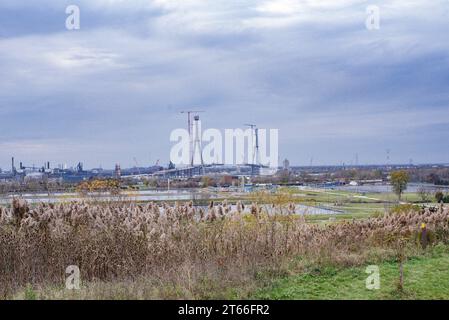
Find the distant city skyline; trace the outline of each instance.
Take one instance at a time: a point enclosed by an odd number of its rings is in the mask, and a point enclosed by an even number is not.
[[[184,0],[123,1],[117,0],[42,1],[4,0],[0,4],[0,151],[0,169],[10,170],[11,156],[27,165],[41,166],[49,160],[54,167],[65,163],[71,167],[82,161],[86,168],[102,167],[112,170],[117,162],[123,167],[144,166],[168,163],[171,144],[169,139],[171,130],[186,127],[186,116],[179,111],[192,108],[205,110],[201,117],[205,128],[243,128],[245,123],[255,123],[261,128],[278,128],[280,165],[286,157],[292,166],[353,164],[414,163],[449,163],[449,151],[446,146],[449,136],[449,46],[445,32],[449,26],[449,2],[445,0],[425,1],[380,0],[375,3],[359,0],[254,0],[216,1]],[[369,31],[365,25],[368,4],[380,7],[380,29]],[[80,30],[66,30],[67,5],[77,5],[80,9]]]
[[[54,163],[50,161],[43,163],[27,162],[22,160],[15,163],[16,170],[20,170],[20,163],[22,163],[25,168],[32,168],[39,169],[44,168],[46,169],[49,163],[51,169],[71,169],[75,170],[80,163],[84,169],[89,170],[103,169],[104,170],[115,170],[117,165],[123,169],[129,168],[161,166],[167,168],[171,162],[168,159],[166,163],[158,159],[154,163],[150,161],[142,163],[138,163],[130,161],[129,164],[125,164],[117,162],[111,167],[100,164],[86,167],[85,162],[81,161],[70,163]],[[279,169],[284,167],[284,161],[287,160],[290,168],[297,167],[322,167],[331,166],[340,167],[353,167],[386,166],[405,166],[414,165],[418,166],[423,165],[438,165],[449,166],[449,162],[427,162],[417,163],[413,161],[403,162],[394,162],[388,161],[376,163],[357,163],[354,161],[345,162],[341,161],[337,163],[316,163],[312,161],[308,164],[291,164],[289,158],[283,158],[279,163]],[[4,172],[12,171],[12,164],[10,159],[9,166],[4,167],[0,167]],[[226,166],[239,166],[234,164],[235,165],[223,164]],[[206,165],[211,164],[217,164],[215,163],[205,163]],[[13,157],[15,160],[20,160]]]

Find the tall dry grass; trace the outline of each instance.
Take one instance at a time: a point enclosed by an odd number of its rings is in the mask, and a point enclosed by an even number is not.
[[[27,286],[64,285],[66,266],[77,265],[80,269],[82,283],[148,281],[154,289],[149,297],[160,298],[191,298],[220,297],[220,293],[239,284],[254,282],[261,272],[281,272],[286,264],[300,256],[314,264],[356,265],[381,256],[393,256],[398,241],[406,241],[411,248],[419,248],[420,226],[425,222],[431,242],[447,241],[449,234],[449,211],[443,207],[433,212],[426,210],[393,214],[370,219],[328,224],[307,224],[303,217],[294,214],[294,204],[286,204],[281,211],[269,212],[255,204],[250,207],[250,213],[245,214],[241,202],[232,208],[226,203],[212,204],[206,209],[195,208],[191,203],[170,205],[121,203],[94,204],[85,202],[58,204],[41,204],[31,207],[23,200],[15,199],[10,208],[0,207],[0,295],[6,299]]]

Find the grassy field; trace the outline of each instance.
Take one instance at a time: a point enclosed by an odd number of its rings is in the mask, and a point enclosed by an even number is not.
[[[176,204],[134,203],[130,202],[37,204],[31,208],[23,199],[14,199],[11,206],[0,208],[0,256],[7,258],[0,260],[0,299],[243,299],[252,298],[275,299],[449,299],[449,208],[442,206],[435,210],[415,208],[409,204],[388,213],[375,211],[376,202],[363,203],[349,201],[336,207],[365,206],[371,210],[324,215],[296,215],[291,199],[295,194],[281,192],[276,194],[264,193],[246,201],[272,205],[247,204],[245,213],[241,203],[232,206],[227,203],[212,203],[206,208],[197,208],[191,202]],[[377,292],[365,289],[365,267],[371,264],[380,265],[381,287]],[[79,290],[66,290],[67,266],[78,268],[81,284]],[[395,290],[399,275],[398,266],[394,259],[400,256],[409,258],[405,264],[405,292]],[[336,199],[349,195],[330,194]],[[422,243],[431,244],[425,252]]]
[[[344,214],[334,217],[337,219],[362,218],[386,212],[398,203],[397,197],[393,192],[385,193],[358,193],[350,191],[334,190],[302,190],[293,188],[289,190],[297,202],[312,206],[323,207],[341,212]],[[402,203],[421,204],[421,197],[416,193],[405,193],[402,197]],[[311,217],[310,220],[319,220],[326,219],[326,217]]]
[[[237,286],[218,293],[213,283],[204,283],[202,299],[252,299],[275,300],[377,300],[387,299],[389,300],[432,299],[436,300],[449,299],[449,245],[438,245],[419,256],[410,257],[404,265],[404,287],[403,292],[397,289],[399,278],[398,262],[391,260],[378,264],[380,272],[380,290],[368,290],[365,285],[368,275],[365,271],[367,266],[361,267],[338,268],[332,267],[311,267],[306,271],[297,271],[294,266],[289,270],[283,271],[290,276],[275,274],[260,274],[251,286]],[[54,286],[42,287],[38,289],[29,287],[18,293],[14,298],[27,300],[42,299],[143,299],[152,298],[156,295],[162,298],[173,298],[173,296],[182,295],[182,292],[175,293],[180,288],[164,288],[162,292],[155,292],[157,286],[146,278],[142,278],[138,281],[118,282],[93,282],[83,284],[81,290],[73,291],[64,290],[63,286]]]
[[[365,271],[367,267],[360,267],[340,269],[330,267],[324,268],[316,268],[305,273],[282,278],[276,281],[270,286],[260,290],[253,297],[257,299],[384,299],[449,299],[449,246],[438,246],[423,255],[410,258],[404,265],[404,289],[401,293],[397,288],[399,277],[398,263],[394,261],[388,261],[379,265],[380,275],[380,290],[367,290],[365,283],[368,275]]]

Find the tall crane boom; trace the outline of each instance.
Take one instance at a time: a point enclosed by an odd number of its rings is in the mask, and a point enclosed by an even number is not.
[[[192,152],[193,146],[193,125],[191,117],[192,114],[204,113],[206,111],[200,110],[184,110],[179,113],[183,114],[187,114],[188,118],[188,123],[189,143],[189,159],[193,159],[192,158],[193,150]]]
[[[255,144],[253,140],[252,142],[253,149],[252,160],[252,164],[259,164],[260,160],[259,149],[259,144],[258,129],[256,124],[243,124],[251,128],[251,139],[252,141],[254,136],[255,138]]]
[[[203,113],[206,111],[200,110],[184,110],[179,113],[183,114],[187,114],[188,116],[188,130],[190,136],[192,133],[192,125],[191,114]]]

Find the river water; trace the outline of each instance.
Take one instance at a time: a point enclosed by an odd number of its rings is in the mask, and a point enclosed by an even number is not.
[[[349,191],[360,193],[387,193],[392,192],[392,186],[388,184],[375,184],[373,185],[366,185],[352,186],[348,185],[331,187],[325,188],[326,189]],[[414,193],[418,192],[421,188],[425,188],[429,192],[435,193],[436,191],[449,192],[449,186],[440,186],[431,184],[421,183],[409,183],[405,192],[406,193]]]
[[[90,195],[86,197],[82,197],[77,193],[58,193],[50,194],[39,193],[33,194],[29,193],[20,195],[21,198],[32,204],[39,203],[54,203],[61,202],[84,201],[101,201],[105,202],[124,201],[137,201],[141,202],[158,201],[179,201],[202,200],[213,200],[220,197],[217,193],[203,192],[188,190],[154,191],[156,190],[141,190],[143,191],[124,192],[118,196],[112,196],[108,194],[97,195]],[[335,210],[320,207],[308,206],[296,203],[295,212],[300,215],[309,214],[315,215],[320,214],[336,214],[343,213]],[[6,205],[10,204],[15,195],[8,195],[4,196],[0,196],[0,205]],[[246,205],[244,212],[250,212],[250,206]],[[232,211],[236,210],[235,205],[230,205]],[[270,206],[267,204],[268,211]]]
[[[90,194],[84,198],[77,193],[54,193],[50,194],[38,193],[32,193],[17,195],[12,195],[0,196],[0,204],[9,204],[15,196],[19,196],[23,199],[30,203],[37,203],[42,202],[49,203],[78,201],[89,200],[106,201],[104,202],[113,201],[131,200],[138,201],[177,201],[204,200],[213,199],[217,197],[216,195],[208,193],[194,192],[187,190],[155,191],[156,190],[142,190],[144,191],[123,192],[117,196],[112,196],[108,193],[100,194]]]

